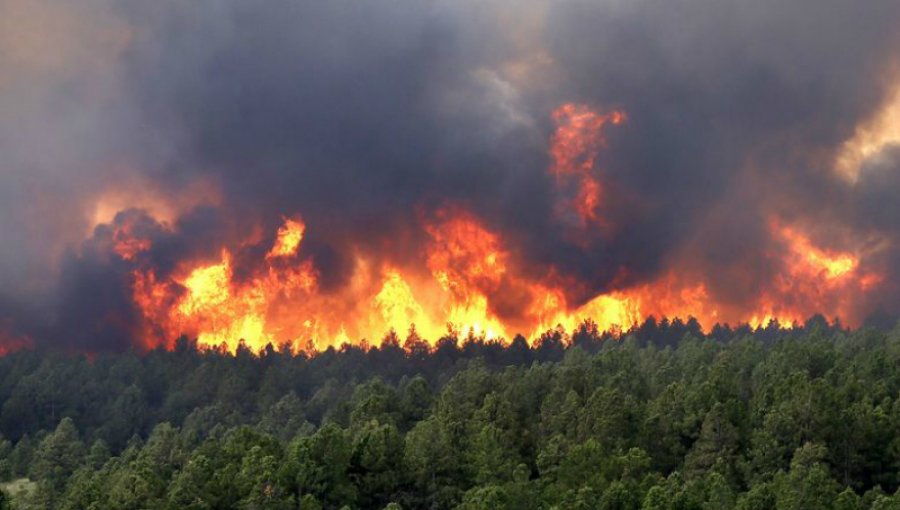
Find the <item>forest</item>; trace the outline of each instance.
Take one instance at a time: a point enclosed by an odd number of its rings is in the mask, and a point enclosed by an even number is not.
[[[531,342],[520,336],[508,342],[450,334],[430,344],[412,329],[403,337],[390,332],[378,346],[348,345],[314,353],[271,346],[260,352],[201,349],[184,337],[170,350],[87,354],[26,350],[0,357],[0,509],[460,509],[683,509],[900,509],[900,327],[848,329],[817,316],[794,328],[718,327],[705,334],[695,321],[650,319],[627,332],[602,333],[589,321],[573,331],[552,330]]]

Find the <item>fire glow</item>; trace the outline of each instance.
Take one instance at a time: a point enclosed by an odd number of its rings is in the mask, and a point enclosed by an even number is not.
[[[565,188],[565,184],[575,184],[575,190],[562,200],[559,205],[558,214],[565,216],[568,211],[574,211],[582,227],[599,221],[597,208],[601,205],[603,188],[596,175],[596,159],[599,152],[607,143],[602,131],[607,124],[616,125],[623,123],[626,119],[625,113],[616,110],[606,114],[599,114],[584,105],[566,103],[555,110],[552,115],[557,127],[551,142],[552,167],[551,172],[555,175],[558,186]]]
[[[196,338],[202,346],[234,350],[241,340],[253,349],[288,343],[295,349],[322,348],[347,342],[378,343],[391,329],[402,337],[413,328],[418,336],[433,343],[446,334],[508,340],[519,332],[532,339],[551,329],[573,330],[585,320],[593,320],[600,330],[622,331],[641,323],[647,316],[696,318],[705,329],[724,322],[764,326],[773,318],[785,326],[819,312],[844,317],[851,315],[850,300],[880,283],[878,273],[862,270],[859,254],[818,247],[801,229],[772,220],[768,230],[783,249],[773,256],[778,269],[774,284],[760,292],[753,307],[740,310],[711,298],[708,282],[675,262],[651,281],[613,287],[581,303],[569,303],[565,280],[558,268],[550,267],[536,274],[502,233],[459,204],[445,204],[419,221],[420,235],[426,241],[411,262],[395,263],[391,257],[374,257],[359,248],[352,253],[353,276],[338,290],[323,288],[315,256],[304,251],[307,226],[300,215],[285,217],[277,231],[243,243],[260,247],[252,257],[242,256],[240,276],[236,268],[239,246],[223,246],[214,260],[185,260],[163,277],[154,267],[138,263],[153,244],[125,222],[113,234],[113,252],[124,261],[135,264],[131,274],[131,295],[140,316],[139,343],[146,348],[169,344],[182,334]],[[597,166],[597,155],[607,144],[603,129],[626,122],[626,114],[617,110],[602,115],[583,105],[565,104],[552,113],[557,127],[550,140],[551,171],[562,191],[558,210],[576,215],[579,228],[603,227],[604,183]]]

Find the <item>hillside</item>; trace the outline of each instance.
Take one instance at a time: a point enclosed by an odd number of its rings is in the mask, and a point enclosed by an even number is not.
[[[240,349],[236,354],[202,350],[182,339],[174,350],[87,357],[26,351],[0,358],[2,378],[0,469],[16,508],[227,508],[380,509],[384,508],[487,509],[590,508],[631,509],[896,508],[900,453],[900,372],[900,331],[846,330],[814,320],[795,330],[728,331],[726,339],[703,335],[680,322],[648,323],[619,339],[599,334],[587,324],[571,336],[551,331],[531,347],[521,337],[510,344],[445,338],[433,349],[414,336],[402,348],[392,336],[378,350],[350,346],[313,355]]]

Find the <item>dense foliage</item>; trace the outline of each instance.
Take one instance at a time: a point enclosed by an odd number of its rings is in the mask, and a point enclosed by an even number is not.
[[[694,323],[650,321],[622,337],[600,334],[589,322],[571,335],[549,331],[531,347],[520,336],[509,344],[445,337],[431,350],[412,332],[404,343],[391,334],[381,348],[348,347],[311,356],[272,348],[261,353],[201,351],[184,339],[171,351],[93,356],[23,351],[0,359],[0,476],[12,483],[0,495],[0,508],[119,509],[416,509],[726,509],[900,509],[900,339],[900,327],[886,333],[870,328],[851,332],[817,318],[794,330],[718,328],[704,336]]]

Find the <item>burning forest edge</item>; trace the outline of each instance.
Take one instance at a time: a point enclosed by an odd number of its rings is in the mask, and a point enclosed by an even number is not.
[[[672,19],[651,2],[490,2],[486,11],[469,2],[375,5],[348,10],[332,5],[294,4],[262,11],[229,1],[207,13],[170,3],[118,6],[99,0],[97,9],[36,0],[0,5],[0,25],[2,93],[0,200],[0,352],[31,345],[94,353],[168,347],[181,335],[235,351],[241,338],[253,349],[289,341],[322,349],[416,327],[423,339],[438,340],[450,324],[460,334],[509,339],[519,332],[530,340],[559,325],[570,332],[587,318],[604,330],[630,330],[650,316],[695,318],[707,332],[716,324],[789,325],[819,313],[856,329],[877,314],[900,316],[900,215],[894,195],[900,181],[900,75],[896,1],[874,0],[864,10],[838,2],[826,8],[687,0],[683,19]]]
[[[160,348],[146,353],[104,353],[91,358],[23,350],[0,358],[0,505],[17,509],[146,508],[166,510],[201,504],[214,508],[361,509],[433,508],[450,510],[599,508],[699,510],[714,505],[745,510],[818,508],[828,510],[892,508],[900,497],[896,454],[900,377],[892,367],[900,351],[900,328],[845,330],[818,317],[793,330],[736,331],[721,339],[699,336],[682,323],[647,323],[621,341],[608,341],[590,331],[579,331],[568,341],[558,332],[530,346],[521,338],[508,345],[479,341],[408,344],[405,350],[391,340],[369,350],[354,344],[309,355],[268,349],[257,356],[244,346],[234,352],[203,349],[183,338],[170,350]]]
[[[766,222],[773,250],[762,255],[772,267],[768,281],[759,281],[756,289],[731,301],[715,296],[710,285],[722,286],[733,276],[705,275],[690,265],[693,258],[677,259],[651,277],[635,278],[629,265],[602,269],[605,291],[595,291],[596,284],[554,263],[536,263],[507,237],[463,206],[450,203],[430,208],[418,207],[415,220],[393,244],[365,250],[366,239],[351,240],[344,254],[322,246],[306,249],[309,231],[302,215],[283,216],[275,232],[260,227],[208,227],[201,246],[185,235],[197,218],[222,222],[222,208],[205,201],[216,192],[198,193],[202,201],[179,211],[171,200],[153,199],[143,207],[120,210],[107,220],[97,215],[97,223],[75,257],[74,266],[91,265],[111,279],[101,291],[105,297],[98,317],[71,316],[85,341],[81,347],[105,343],[151,349],[186,334],[205,346],[235,350],[240,340],[256,351],[271,343],[293,342],[293,349],[337,346],[414,326],[422,337],[435,340],[445,334],[501,339],[521,333],[533,339],[550,329],[572,330],[583,320],[593,321],[602,332],[629,331],[649,316],[690,318],[709,330],[719,324],[748,324],[753,328],[795,324],[820,311],[857,327],[872,310],[865,306],[870,295],[879,295],[887,283],[876,254],[884,247],[878,244],[843,250],[821,247],[800,227],[771,216]],[[616,110],[601,114],[582,104],[566,103],[552,112],[556,127],[548,143],[555,204],[552,214],[566,242],[588,253],[598,239],[614,241],[620,229],[608,216],[616,204],[610,190],[617,184],[602,171],[601,156],[607,145],[605,130],[629,123],[627,113]],[[21,347],[23,342],[12,337],[3,350]],[[117,211],[100,200],[97,211]]]

